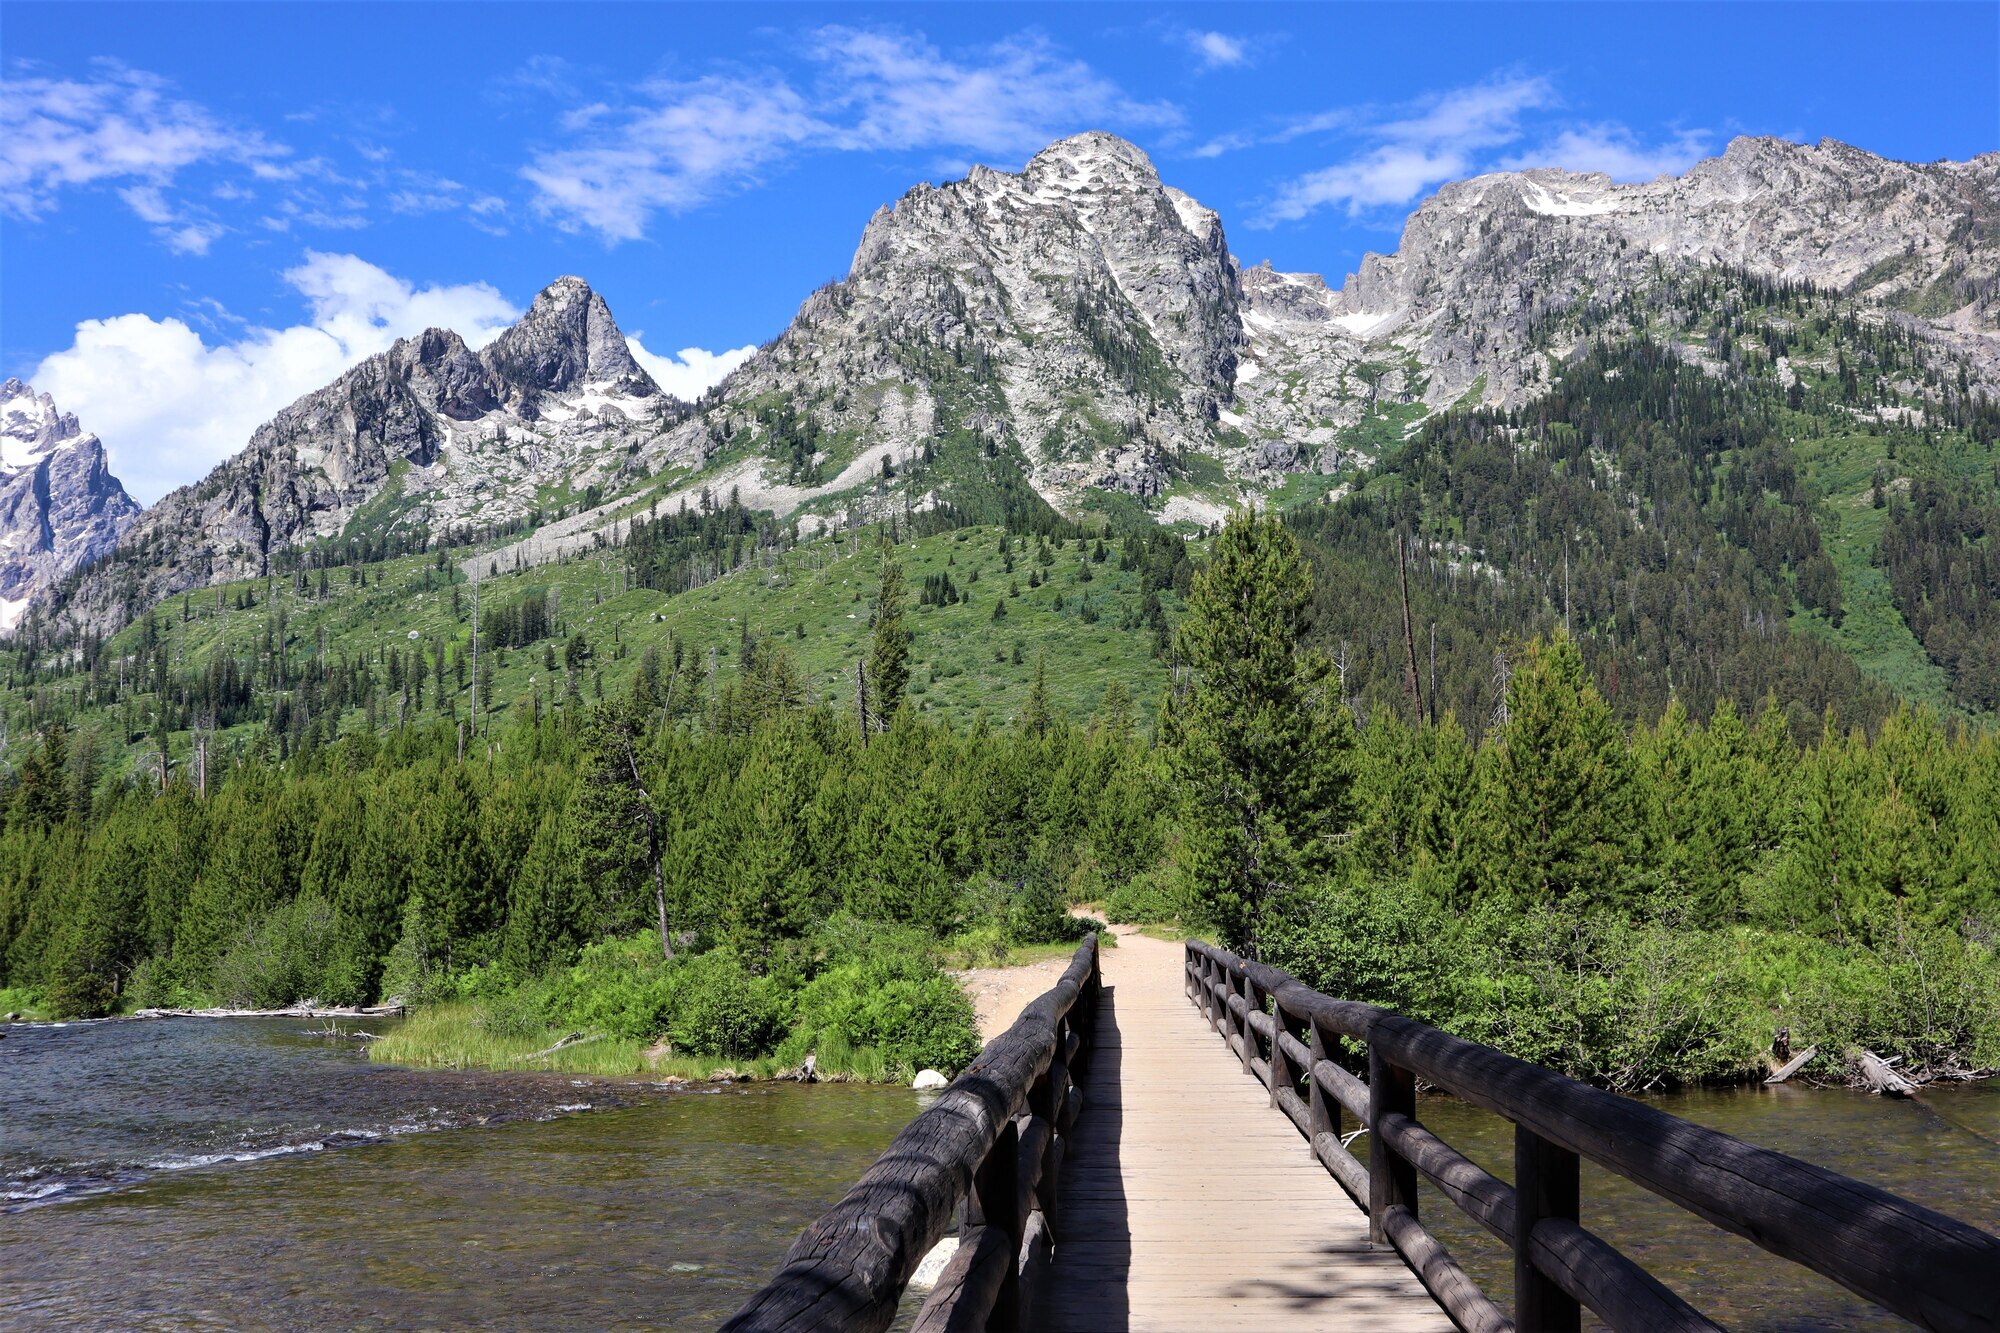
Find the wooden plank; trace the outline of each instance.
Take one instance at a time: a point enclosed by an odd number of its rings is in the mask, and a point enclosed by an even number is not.
[[[1288,1116],[1275,1110],[1261,1078],[1243,1074],[1241,1037],[1247,1005],[1238,986],[1233,1013],[1225,1000],[1214,1007],[1238,1021],[1222,1029],[1238,1039],[1227,1043],[1189,996],[1180,945],[1123,934],[1118,947],[1102,955],[1106,986],[1093,1053],[1095,1072],[1060,1174],[1063,1213],[1050,1272],[1023,1326],[1048,1330],[1188,1330],[1449,1329],[1452,1324],[1393,1250],[1368,1246],[1366,1217],[1328,1176]]]
[[[1815,1045],[1808,1047],[1788,1060],[1764,1082],[1768,1085],[1775,1085],[1784,1083],[1817,1055],[1819,1048]]]

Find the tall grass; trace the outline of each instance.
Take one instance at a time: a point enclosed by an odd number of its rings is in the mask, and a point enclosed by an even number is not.
[[[658,1045],[588,1033],[583,1040],[552,1050],[569,1033],[552,1027],[523,1033],[494,1030],[483,1003],[457,1002],[421,1008],[368,1049],[370,1060],[409,1067],[472,1070],[545,1072],[598,1077],[643,1077],[659,1080],[712,1081],[720,1079],[773,1080],[795,1071],[800,1060],[788,1052],[756,1057],[706,1057],[673,1052]],[[874,1047],[852,1047],[836,1032],[822,1037],[816,1060],[816,1077],[826,1081],[901,1082],[902,1074]]]

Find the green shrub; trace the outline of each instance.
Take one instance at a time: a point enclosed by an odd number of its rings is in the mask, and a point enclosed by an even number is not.
[[[148,958],[139,963],[127,981],[126,992],[137,1008],[194,1008],[203,1006],[204,998],[179,981],[166,961],[158,958]]]
[[[1181,894],[1168,875],[1152,870],[1135,875],[1115,887],[1105,901],[1104,911],[1108,921],[1128,924],[1144,924],[1183,920],[1190,916]]]
[[[328,1005],[361,1003],[366,997],[369,967],[366,947],[353,921],[318,895],[308,894],[276,907],[243,931],[215,964],[210,989],[217,1000],[226,1005],[268,1008],[310,1001]]]
[[[751,978],[734,952],[724,947],[693,958],[673,969],[672,1015],[666,1029],[675,1046],[684,1052],[712,1056],[750,1056],[766,1052],[783,1033],[782,1011],[769,978]]]
[[[928,952],[896,948],[894,931],[866,951],[842,950],[836,961],[805,987],[798,999],[798,1018],[791,1038],[780,1051],[781,1059],[817,1051],[828,1068],[853,1067],[839,1055],[871,1048],[880,1055],[887,1071],[905,1078],[926,1067],[951,1073],[964,1066],[981,1048],[972,1005],[956,984],[941,972]]]
[[[1070,915],[1066,904],[1049,881],[1041,876],[1031,876],[1009,903],[1007,918],[1007,933],[1009,941],[1016,944],[1050,944],[1080,938],[1093,928],[1092,923]]]
[[[599,1031],[614,1037],[647,1041],[667,1030],[676,998],[671,966],[662,959],[657,932],[643,931],[633,935],[586,945],[575,964],[558,972],[552,984],[546,1010],[558,1026]]]

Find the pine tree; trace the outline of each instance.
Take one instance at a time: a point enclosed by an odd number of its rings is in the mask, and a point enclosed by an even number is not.
[[[884,550],[874,617],[872,645],[867,674],[870,692],[872,720],[878,729],[887,731],[903,701],[910,675],[910,635],[904,624],[904,575],[900,564]]]
[[[1614,716],[1587,676],[1577,644],[1559,630],[1552,641],[1531,643],[1508,684],[1508,721],[1497,737],[1482,750],[1479,812],[1483,876],[1489,891],[1521,900],[1595,905],[1624,902],[1629,894],[1635,813],[1630,762]]]
[[[1337,837],[1352,825],[1349,794],[1354,730],[1344,705],[1332,698],[1331,667],[1323,656],[1304,647],[1314,580],[1294,538],[1277,519],[1250,511],[1234,514],[1215,539],[1211,561],[1193,580],[1177,639],[1178,653],[1197,673],[1192,690],[1170,702],[1173,767],[1188,835],[1182,869],[1193,895],[1233,945],[1255,958],[1268,921],[1306,876],[1331,864]]]
[[[1047,738],[1055,723],[1055,714],[1048,692],[1046,678],[1046,651],[1037,654],[1035,675],[1018,720],[1022,732],[1037,739]]]

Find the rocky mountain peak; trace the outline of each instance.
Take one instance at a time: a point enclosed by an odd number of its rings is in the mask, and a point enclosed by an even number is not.
[[[661,392],[635,359],[605,300],[582,279],[565,275],[541,291],[523,318],[497,338],[478,358],[499,382],[509,404],[531,404],[539,394],[567,392],[588,385],[603,385],[626,397],[652,397]]]
[[[1024,168],[1023,177],[1039,186],[1062,188],[1119,187],[1159,188],[1161,179],[1149,156],[1141,148],[1117,135],[1102,131],[1090,131],[1057,141],[1034,156]]]
[[[82,432],[74,415],[59,411],[48,393],[39,394],[18,378],[11,377],[0,384],[0,465],[11,471],[29,465],[64,441],[77,437]]]
[[[0,383],[0,631],[13,629],[34,596],[81,565],[111,550],[141,510],[108,469],[105,452],[96,435],[83,433],[75,415],[59,410],[49,393],[39,394],[15,377]]]

